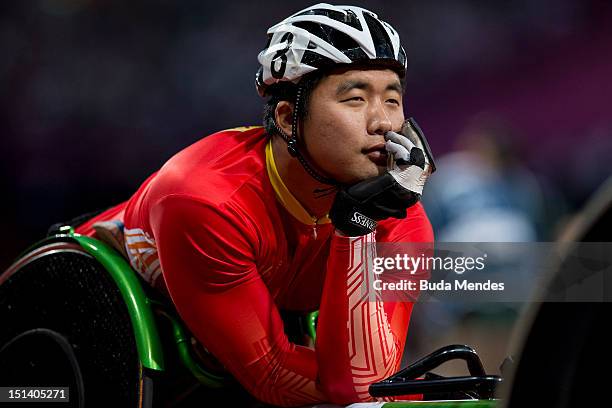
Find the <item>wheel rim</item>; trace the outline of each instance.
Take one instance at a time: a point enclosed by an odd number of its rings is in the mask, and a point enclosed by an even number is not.
[[[84,407],[84,382],[80,367],[72,346],[68,340],[60,333],[46,328],[36,328],[21,333],[13,338],[0,349],[0,364],[3,368],[3,373],[0,377],[3,384],[35,386],[58,386],[69,387],[69,398],[72,406]]]

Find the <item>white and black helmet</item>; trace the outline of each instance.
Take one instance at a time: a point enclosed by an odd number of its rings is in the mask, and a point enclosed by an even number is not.
[[[258,56],[258,60],[261,65],[256,75],[256,86],[260,96],[265,96],[269,86],[286,81],[297,83],[303,75],[328,66],[361,62],[376,62],[394,69],[403,77],[406,69],[406,55],[396,31],[387,23],[379,19],[377,15],[363,8],[352,6],[337,6],[321,3],[305,9],[294,14],[268,29],[268,43]]]

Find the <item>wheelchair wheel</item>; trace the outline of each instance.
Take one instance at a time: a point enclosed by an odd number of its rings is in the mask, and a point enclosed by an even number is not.
[[[612,311],[612,278],[609,274],[609,268],[605,268],[601,281],[602,301],[563,303],[559,301],[543,301],[553,293],[556,298],[554,282],[575,282],[575,271],[572,267],[572,262],[561,263],[549,282],[548,291],[542,294],[542,298],[533,303],[530,312],[523,320],[520,335],[520,358],[517,365],[509,394],[507,407],[542,406],[567,407],[592,407],[609,405],[607,394],[612,357],[609,352],[612,336],[605,328]],[[587,243],[608,243],[612,241],[612,176],[589,201],[584,209],[562,236],[562,242]],[[598,253],[599,260],[610,265],[610,253]],[[570,246],[563,257],[580,256]],[[608,246],[603,246],[603,251],[607,251]]]
[[[140,362],[128,310],[114,281],[105,269],[76,243],[67,241],[49,243],[33,250],[21,258],[0,276],[0,386],[43,387],[69,387],[70,403],[61,405],[77,407],[112,404],[122,407],[151,407],[153,380]]]

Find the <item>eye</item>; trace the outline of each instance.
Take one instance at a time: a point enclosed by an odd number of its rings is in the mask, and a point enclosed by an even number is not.
[[[399,100],[395,99],[388,99],[386,102],[394,104],[398,106],[400,105],[400,104]]]
[[[360,96],[356,96],[344,100],[341,102],[358,101],[364,101],[364,98]]]

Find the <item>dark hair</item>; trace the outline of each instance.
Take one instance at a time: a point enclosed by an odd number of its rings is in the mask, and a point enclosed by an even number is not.
[[[295,101],[298,85],[291,82],[280,82],[269,87],[267,91],[270,96],[264,105],[263,116],[263,125],[267,134],[271,136],[279,133],[275,124],[275,111],[277,104],[281,101],[288,101],[295,104]],[[301,106],[297,116],[301,124],[308,116],[312,92],[323,78],[329,74],[334,69],[339,68],[337,64],[326,69],[319,69],[304,76],[299,83],[303,88]],[[385,66],[379,63],[375,65],[374,64],[354,64],[355,67],[362,67]],[[405,77],[398,72],[403,92],[405,89]]]

